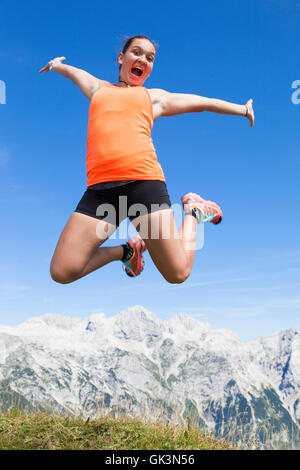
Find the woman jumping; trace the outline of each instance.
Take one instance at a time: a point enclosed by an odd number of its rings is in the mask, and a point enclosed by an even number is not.
[[[181,283],[187,279],[193,266],[196,244],[196,224],[208,221],[218,225],[224,214],[215,202],[205,200],[195,193],[189,193],[182,197],[184,220],[178,232],[176,226],[162,168],[158,162],[151,136],[152,123],[160,116],[170,116],[186,113],[208,111],[217,113],[244,116],[254,125],[254,115],[251,98],[244,106],[191,94],[171,93],[161,89],[146,89],[143,85],[152,71],[156,53],[156,44],[147,36],[135,36],[128,39],[118,56],[119,72],[119,84],[114,84],[95,77],[83,70],[61,63],[67,58],[59,57],[50,61],[39,73],[53,70],[72,81],[90,101],[86,159],[87,171],[87,189],[61,234],[51,261],[50,273],[53,280],[63,284],[72,282],[113,261],[122,261],[126,274],[132,277],[138,276],[144,268],[143,253],[147,248],[155,265],[164,278],[171,283]],[[101,247],[127,216],[139,234],[120,246]]]

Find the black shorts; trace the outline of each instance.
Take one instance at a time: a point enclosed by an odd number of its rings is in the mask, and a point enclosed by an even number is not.
[[[171,203],[165,182],[157,180],[138,180],[127,184],[107,189],[87,189],[75,210],[77,212],[108,222],[118,227],[125,218],[129,217],[130,221],[139,216],[151,213],[160,210],[171,208]]]

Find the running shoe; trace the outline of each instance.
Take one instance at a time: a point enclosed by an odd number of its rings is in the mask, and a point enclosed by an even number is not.
[[[194,193],[189,193],[181,198],[185,214],[190,214],[195,213],[197,219],[197,223],[211,222],[214,224],[219,224],[223,218],[223,214],[221,208],[214,202],[201,198],[198,194]]]
[[[139,235],[137,235],[126,242],[132,249],[133,253],[130,259],[126,261],[122,261],[126,274],[130,277],[135,277],[139,275],[143,270],[144,266],[143,253],[146,249],[146,244]]]

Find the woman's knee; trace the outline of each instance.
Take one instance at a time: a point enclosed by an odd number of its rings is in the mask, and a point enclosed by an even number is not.
[[[60,268],[60,267],[53,263],[51,263],[50,268],[50,273],[52,280],[58,283],[63,284],[67,284],[72,282],[78,279],[78,271],[73,268],[73,269]]]
[[[178,269],[176,270],[174,269],[166,275],[164,276],[167,281],[168,282],[174,284],[178,284],[182,283],[188,278],[190,274],[190,270],[186,269]]]

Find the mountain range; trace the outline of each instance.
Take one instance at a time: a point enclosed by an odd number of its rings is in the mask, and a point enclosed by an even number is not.
[[[103,314],[94,314],[87,318],[74,318],[51,314],[32,318],[15,327],[0,325],[0,406],[4,412],[15,406],[30,412],[36,410],[51,410],[61,413],[79,414],[94,419],[100,412],[115,415],[122,413],[145,416],[149,419],[162,418],[171,422],[189,422],[208,432],[242,446],[250,443],[281,448],[300,448],[300,330],[290,328],[271,337],[261,337],[242,343],[234,332],[226,329],[214,329],[208,324],[188,316],[180,314],[166,321],[162,320],[142,306],[133,306],[122,311],[114,317],[107,317]]]

